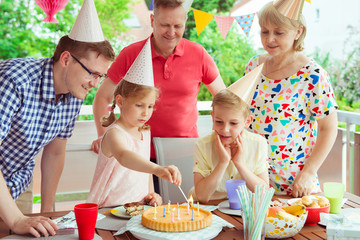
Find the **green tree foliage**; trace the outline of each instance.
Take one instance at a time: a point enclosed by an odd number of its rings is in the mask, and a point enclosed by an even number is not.
[[[48,57],[52,56],[55,47],[60,37],[69,33],[84,0],[73,0],[68,3],[65,8],[58,12],[55,17],[60,23],[50,23],[42,22],[46,15],[36,3],[34,0],[0,0],[0,59],[16,58],[21,57]],[[129,13],[132,9],[128,6],[131,0],[94,0],[105,37],[113,41],[120,35],[128,29],[120,19],[129,18]]]
[[[243,76],[247,64],[251,57],[257,54],[250,43],[247,41],[247,37],[237,28],[236,23],[233,24],[225,40],[222,37],[218,29],[215,21],[213,19],[210,23],[198,37],[194,27],[190,32],[190,40],[197,42],[202,45],[213,58],[218,68],[226,86],[228,86]],[[210,93],[203,84],[198,95],[198,100],[212,100],[212,97]]]
[[[332,84],[339,106],[340,110],[353,111],[357,111],[353,108],[359,108],[360,102],[360,80],[360,43],[359,38],[360,32],[353,27],[349,27],[350,32],[347,41],[345,41],[344,50],[347,50],[347,56],[344,61],[332,59],[330,52],[325,53],[321,53],[319,49],[314,52],[314,59],[329,73]],[[350,49],[345,49],[346,46]]]

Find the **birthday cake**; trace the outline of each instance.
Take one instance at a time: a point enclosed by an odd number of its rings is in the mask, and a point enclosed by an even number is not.
[[[170,210],[168,205],[164,206],[153,207],[148,209],[143,212],[142,217],[142,225],[147,228],[159,231],[168,232],[185,232],[197,230],[210,226],[212,222],[212,215],[209,211],[199,208],[193,207],[187,208],[189,207],[183,205],[179,206],[179,210],[177,210],[177,205],[170,205]]]

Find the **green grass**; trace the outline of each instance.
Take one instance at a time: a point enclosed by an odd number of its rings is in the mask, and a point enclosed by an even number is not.
[[[74,200],[83,200],[87,199],[88,195],[88,193],[70,193],[68,194],[57,194],[55,197],[55,202],[76,201]],[[41,203],[41,196],[34,196],[33,199],[33,203]]]

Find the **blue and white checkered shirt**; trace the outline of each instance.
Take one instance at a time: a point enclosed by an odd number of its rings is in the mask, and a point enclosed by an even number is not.
[[[53,78],[53,59],[36,59],[26,58],[24,59],[11,59],[4,61],[0,61],[0,139],[2,142],[0,148],[0,168],[3,174],[8,187],[10,187],[13,199],[17,199],[20,194],[25,191],[32,179],[35,162],[34,159],[41,149],[55,138],[70,138],[83,100],[77,99],[69,93],[61,96],[56,102]]]

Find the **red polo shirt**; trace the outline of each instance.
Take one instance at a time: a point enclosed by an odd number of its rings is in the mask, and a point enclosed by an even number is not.
[[[154,112],[148,123],[151,127],[152,137],[198,137],[197,122],[198,115],[197,104],[197,96],[201,82],[207,85],[211,83],[218,77],[219,73],[217,66],[211,57],[201,45],[184,39],[181,39],[175,50],[175,52],[166,59],[162,56],[158,55],[152,43],[151,46],[155,87],[160,88],[160,94],[159,99],[156,103]],[[116,84],[123,78],[143,47],[147,39],[132,44],[122,50],[117,57],[109,69],[107,73],[111,80]],[[155,158],[153,149],[150,157]]]

